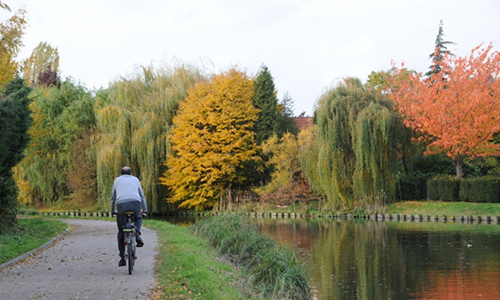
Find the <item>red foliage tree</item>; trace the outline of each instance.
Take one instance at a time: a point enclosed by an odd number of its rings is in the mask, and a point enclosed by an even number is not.
[[[500,146],[492,142],[492,135],[500,131],[500,82],[498,78],[500,71],[500,53],[492,50],[492,44],[484,48],[480,45],[472,50],[470,56],[460,57],[446,55],[441,62],[442,71],[427,77],[409,72],[405,69],[403,63],[401,68],[395,68],[393,76],[388,79],[387,92],[389,96],[396,104],[399,111],[403,116],[405,124],[421,133],[429,142],[426,153],[434,153],[445,152],[453,161],[456,167],[456,174],[459,179],[463,176],[462,167],[464,159],[468,157],[500,155]]]

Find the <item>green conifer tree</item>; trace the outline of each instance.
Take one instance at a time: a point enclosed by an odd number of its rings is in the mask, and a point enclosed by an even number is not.
[[[442,63],[443,57],[447,54],[454,55],[447,49],[447,45],[455,44],[453,42],[444,40],[443,21],[441,20],[439,25],[439,29],[438,34],[435,41],[435,47],[433,52],[429,56],[430,59],[432,59],[432,63],[429,67],[430,70],[426,73],[426,76],[431,76],[431,74],[435,74],[439,73],[442,69]]]
[[[21,160],[23,151],[29,141],[29,136],[27,133],[31,120],[29,108],[30,98],[28,97],[30,89],[21,78],[17,78],[6,84],[6,89],[0,96],[0,136],[0,234],[4,227],[14,224],[16,220],[17,204],[18,206],[17,197],[18,191],[15,183],[12,177],[12,168]]]
[[[278,125],[277,121],[278,113],[277,108],[278,100],[273,78],[267,66],[263,65],[259,74],[254,81],[254,86],[253,105],[259,110],[258,114],[258,118],[254,125],[255,139],[257,146],[261,144],[275,133]]]

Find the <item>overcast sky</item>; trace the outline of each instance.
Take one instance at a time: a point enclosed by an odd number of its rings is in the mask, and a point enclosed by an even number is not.
[[[24,47],[18,58],[25,59],[40,42],[44,41],[59,49],[61,74],[63,78],[70,76],[91,89],[108,86],[110,81],[132,74],[138,66],[169,64],[175,61],[203,65],[212,74],[236,65],[254,76],[265,63],[274,78],[279,99],[287,92],[293,98],[295,114],[312,115],[316,101],[326,89],[334,85],[343,77],[357,77],[365,82],[370,72],[390,69],[392,60],[398,64],[404,61],[408,67],[424,73],[431,63],[428,56],[433,50],[441,19],[444,24],[445,40],[455,42],[448,49],[462,57],[481,43],[493,43],[495,50],[500,50],[500,0],[244,0],[42,0],[1,0],[15,10],[23,6],[27,10],[28,26],[24,39]],[[0,19],[6,19],[6,12],[0,11]]]

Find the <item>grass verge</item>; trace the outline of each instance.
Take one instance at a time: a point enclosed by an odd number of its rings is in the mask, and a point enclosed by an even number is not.
[[[144,225],[156,231],[158,235],[159,247],[156,267],[158,286],[152,299],[253,299],[258,299],[252,297],[246,281],[238,269],[229,263],[217,258],[216,250],[211,247],[207,241],[192,234],[189,228],[177,226],[163,221],[145,220]]]
[[[18,219],[18,226],[7,229],[0,236],[2,243],[0,243],[0,265],[41,246],[63,232],[68,227],[65,223],[59,220],[48,220],[37,218],[31,219]]]
[[[500,216],[500,203],[481,203],[459,202],[429,201],[403,201],[401,202],[397,202],[387,205],[386,210],[386,214],[411,214],[413,215],[417,214],[424,215],[455,216],[468,215],[491,216]]]
[[[249,219],[241,214],[224,214],[217,217],[208,218],[196,223],[193,227],[196,234],[207,239],[211,246],[218,250],[218,254],[225,257],[241,268],[258,292],[259,299],[267,298],[276,299],[311,299],[311,291],[305,266],[292,249],[286,246],[277,244],[270,238],[259,233],[256,227]]]

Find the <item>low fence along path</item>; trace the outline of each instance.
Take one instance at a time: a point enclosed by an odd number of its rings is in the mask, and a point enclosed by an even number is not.
[[[154,262],[157,245],[157,236],[155,231],[142,227],[142,235],[145,245],[137,251],[138,258],[134,267],[134,272],[129,276],[127,267],[118,267],[119,258],[117,246],[117,227],[114,221],[69,219],[62,220],[70,225],[70,231],[49,247],[36,252],[24,260],[0,270],[0,298],[5,300],[18,299],[148,299],[155,282],[154,275]]]

